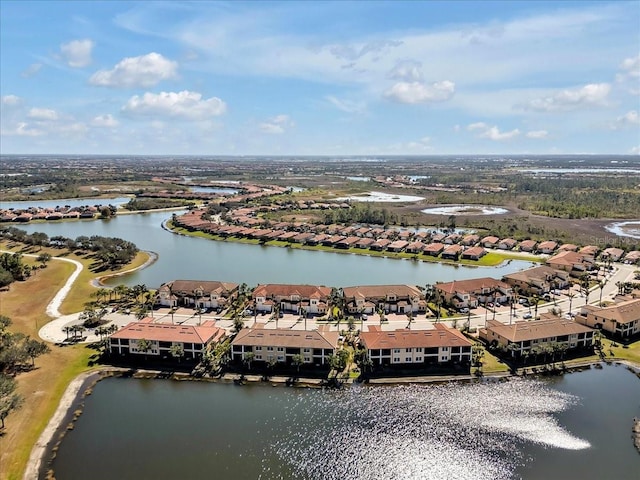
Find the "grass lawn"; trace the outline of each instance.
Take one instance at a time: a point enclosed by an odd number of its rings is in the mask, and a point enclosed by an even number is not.
[[[0,439],[0,480],[11,479],[21,479],[33,446],[56,409],[63,394],[71,380],[84,371],[90,369],[89,362],[95,351],[83,345],[59,347],[50,344],[51,352],[37,359],[35,369],[18,375],[18,391],[25,399],[21,409],[10,414],[5,421],[6,427]],[[37,339],[37,330],[50,320],[45,311],[47,305],[75,268],[71,263],[51,260],[45,269],[40,269],[26,281],[13,283],[8,290],[0,292],[0,313],[12,319],[11,331],[24,333]],[[97,275],[88,270],[93,261],[70,254],[67,258],[80,260],[86,267],[72,288],[68,299],[63,303],[62,310],[69,313],[81,310],[94,289],[89,281]],[[146,253],[140,253],[133,264],[124,269],[143,264],[148,257]],[[24,246],[18,245],[10,246],[3,242],[0,249],[18,251]],[[52,249],[41,249],[53,255],[59,255],[65,251]]]

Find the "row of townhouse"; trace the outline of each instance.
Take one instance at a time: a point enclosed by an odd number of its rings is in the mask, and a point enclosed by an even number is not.
[[[595,258],[599,255],[602,260],[620,261],[623,257],[630,263],[640,262],[640,252],[633,251],[625,254],[624,250],[617,248],[608,248],[601,252],[597,246],[588,245],[581,248],[572,244],[562,244],[551,240],[540,242],[533,240],[518,241],[512,238],[501,238],[491,235],[481,237],[476,234],[443,233],[402,229],[361,226],[330,225],[284,222],[271,223],[256,215],[263,209],[277,210],[284,207],[276,205],[269,207],[245,207],[229,212],[228,217],[232,223],[225,225],[200,220],[204,210],[193,211],[175,219],[176,224],[194,230],[201,230],[226,237],[242,237],[267,241],[275,240],[312,245],[321,245],[342,249],[355,248],[429,255],[454,260],[463,259],[478,260],[487,253],[488,249],[495,249],[507,251],[516,249],[520,251],[541,254],[551,254],[571,251]],[[319,205],[315,208],[351,208],[348,204]]]
[[[472,308],[491,302],[498,303],[509,303],[513,296],[513,289],[509,284],[503,281],[488,277],[481,278],[438,283],[434,285],[435,292],[444,303],[448,304],[457,309]]]
[[[433,330],[410,330],[382,331],[377,327],[369,327],[369,331],[360,333],[359,341],[373,365],[380,366],[393,365],[470,364],[472,343],[456,329],[437,323]],[[231,359],[239,362],[251,355],[252,361],[266,363],[279,363],[290,365],[295,362],[294,356],[300,356],[302,363],[319,367],[328,366],[331,356],[336,354],[340,347],[339,333],[324,326],[314,330],[266,329],[263,324],[257,324],[253,327],[243,329],[231,340]],[[215,326],[215,322],[209,321],[197,326],[154,323],[151,317],[138,322],[134,321],[109,337],[109,347],[112,354],[120,356],[149,356],[153,358],[171,358],[174,347],[180,347],[186,359],[197,361],[209,346],[217,344],[226,338],[226,331]]]
[[[488,320],[486,327],[479,329],[479,338],[489,345],[499,346],[506,350],[512,357],[517,358],[538,352],[542,352],[546,348],[560,348],[568,351],[573,350],[590,351],[594,344],[594,330],[574,321],[549,314],[541,314],[540,319],[528,321],[519,321],[512,324],[505,324],[495,320]]]
[[[543,265],[505,275],[501,279],[510,285],[515,290],[525,295],[535,295],[542,296],[556,290],[563,290],[571,285],[570,272],[553,268],[549,266]]]
[[[154,323],[154,319],[148,317],[138,322],[133,322],[127,325],[109,337],[109,349],[112,354],[123,355],[149,355],[162,358],[172,356],[172,347],[180,347],[185,358],[195,360],[200,359],[207,346],[222,341],[226,336],[226,330],[216,326],[214,321],[207,321],[198,326],[190,325],[181,325],[161,323]],[[146,348],[141,348],[144,340]]]
[[[370,314],[381,310],[387,313],[407,314],[412,313],[426,313],[427,307],[423,294],[418,287],[406,285],[372,285],[343,287],[341,293],[346,314]],[[256,312],[272,313],[276,310],[283,313],[307,314],[317,316],[326,315],[330,306],[330,298],[333,288],[324,286],[284,284],[260,284],[252,291],[252,302]],[[159,286],[156,303],[166,307],[188,306],[198,308],[222,309],[228,306],[238,292],[239,287],[237,283],[214,281],[184,280],[175,280]]]
[[[504,324],[495,320],[489,320],[484,328],[479,330],[479,338],[489,345],[501,346],[513,357],[518,357],[542,351],[546,348],[559,348],[569,351],[575,350],[590,351],[594,346],[596,330],[606,332],[614,338],[627,339],[640,334],[640,299],[632,299],[603,307],[588,305],[583,306],[578,314],[572,319],[561,318],[550,313],[543,313],[538,320],[521,321],[510,324]]]

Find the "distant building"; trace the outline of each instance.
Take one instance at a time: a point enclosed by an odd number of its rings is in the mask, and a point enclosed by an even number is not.
[[[273,311],[275,305],[279,306],[280,312],[288,312],[300,314],[303,308],[308,314],[315,315],[321,315],[327,313],[328,303],[328,297],[331,292],[331,288],[323,286],[307,285],[277,284],[261,284],[256,287],[252,294],[257,312],[269,312]]]
[[[213,281],[187,280],[175,280],[161,285],[158,291],[158,296],[157,303],[163,306],[174,307],[182,305],[185,306],[193,306],[199,308],[215,308],[224,307],[237,293],[239,285],[237,283]]]
[[[445,302],[456,308],[473,308],[491,301],[492,302],[506,303],[512,298],[512,290],[511,286],[502,281],[487,277],[482,278],[473,279],[434,284],[436,291]]]
[[[424,313],[427,309],[426,303],[420,290],[416,287],[405,285],[370,285],[368,286],[360,286],[344,287],[343,291],[345,302],[345,308],[348,313],[364,313],[368,314],[375,313],[379,307],[386,313]]]

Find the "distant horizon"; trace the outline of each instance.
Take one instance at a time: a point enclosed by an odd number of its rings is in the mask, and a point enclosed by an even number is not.
[[[87,149],[110,155],[202,155],[249,156],[561,155],[640,154],[640,11],[636,0],[479,1],[272,1],[178,1],[164,2],[50,1],[37,3],[3,0],[0,21],[0,138],[2,150],[27,154],[86,155]]]

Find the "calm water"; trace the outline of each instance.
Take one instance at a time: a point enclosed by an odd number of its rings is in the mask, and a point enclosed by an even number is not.
[[[134,242],[140,249],[153,251],[159,254],[159,260],[150,267],[127,276],[116,279],[112,283],[143,284],[153,288],[173,279],[214,279],[255,285],[259,283],[304,283],[337,286],[383,284],[412,284],[419,285],[485,276],[499,278],[503,275],[529,267],[531,262],[514,261],[499,267],[457,267],[448,265],[313,251],[295,250],[285,248],[212,241],[206,239],[176,235],[161,229],[162,221],[171,217],[171,213],[158,212],[144,214],[122,215],[112,219],[82,222],[78,221],[21,225],[18,227],[30,233],[41,231],[50,236],[59,235],[74,238],[83,235],[97,235],[122,238]]]
[[[14,201],[12,202],[0,201],[0,208],[7,209],[11,208],[18,209],[23,209],[31,207],[54,208],[60,206],[76,207],[90,205],[88,206],[101,205],[122,205],[127,203],[132,199],[128,197],[117,197],[113,198],[95,198],[73,199],[42,200],[38,201]]]
[[[338,391],[311,390],[160,380],[109,379],[100,382],[85,402],[85,411],[64,439],[52,466],[58,480],[151,478],[282,479],[536,479],[567,478],[596,479],[637,479],[640,460],[630,437],[632,418],[640,415],[640,381],[624,368],[612,366],[545,381],[527,379],[496,383],[373,387],[353,387]]]

